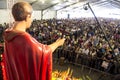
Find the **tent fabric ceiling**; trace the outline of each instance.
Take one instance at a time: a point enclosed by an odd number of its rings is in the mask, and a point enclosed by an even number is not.
[[[65,8],[69,8],[69,7],[73,6],[71,9],[79,7],[83,5],[88,2],[93,5],[99,7],[101,7],[101,9],[105,7],[106,8],[120,8],[120,4],[119,6],[120,2],[120,0],[13,0],[17,2],[18,1],[25,1],[29,2],[32,6],[34,10],[44,10],[49,9],[56,10],[60,10]],[[0,0],[0,9],[6,9],[7,7],[7,1],[12,1],[10,0]]]

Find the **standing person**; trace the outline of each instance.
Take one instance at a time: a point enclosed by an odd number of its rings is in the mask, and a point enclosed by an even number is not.
[[[6,29],[3,36],[4,38],[5,43],[4,50],[4,60],[6,75],[6,79],[9,80],[51,80],[52,68],[52,53],[57,47],[62,46],[65,40],[63,37],[63,39],[59,39],[57,40],[53,43],[49,45],[45,45],[40,43],[36,40],[29,34],[26,31],[27,28],[31,28],[30,27],[32,20],[31,15],[32,17],[32,8],[30,4],[26,2],[17,2],[17,3],[13,5],[12,10],[12,14],[15,20],[14,26],[10,29]]]

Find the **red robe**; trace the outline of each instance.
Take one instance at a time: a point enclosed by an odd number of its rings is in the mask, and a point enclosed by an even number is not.
[[[42,44],[38,42],[31,36],[26,32],[17,32],[9,31],[5,31],[4,34],[5,45],[4,52],[4,60],[6,76],[7,80],[51,80],[52,72],[52,52],[51,48],[47,45]]]

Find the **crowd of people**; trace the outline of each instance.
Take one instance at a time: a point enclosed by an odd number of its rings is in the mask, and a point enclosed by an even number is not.
[[[40,42],[46,44],[50,44],[60,37],[65,37],[66,39],[64,46],[58,48],[55,52],[57,54],[53,54],[54,58],[57,58],[59,61],[61,57],[64,57],[64,61],[66,62],[70,62],[80,64],[85,65],[89,67],[104,71],[113,74],[119,74],[120,72],[120,27],[119,20],[113,19],[98,18],[99,22],[100,22],[101,28],[98,25],[94,19],[95,18],[82,18],[80,19],[58,19],[40,20],[34,20],[32,24],[30,29],[27,30],[30,34]],[[0,27],[1,28],[0,30],[4,30],[4,29]]]
[[[113,19],[109,19],[99,18],[99,23],[100,21],[101,29],[98,25],[94,19],[95,18],[83,18],[81,19],[62,19],[38,20],[34,20],[32,25],[28,32],[39,41],[42,43],[49,44],[53,42],[58,38],[61,37],[65,37],[66,39],[64,46],[58,48],[55,52],[54,57],[60,60],[61,57],[64,57],[66,61],[74,63],[78,63],[84,65],[101,70],[105,71],[109,73],[116,74],[120,73],[119,67],[120,65],[119,61],[120,55],[120,29],[119,20]]]

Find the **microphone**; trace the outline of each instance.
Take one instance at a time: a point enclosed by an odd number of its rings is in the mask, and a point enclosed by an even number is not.
[[[83,5],[83,9],[86,10],[88,10],[88,4],[90,3],[87,3]]]
[[[85,4],[83,7],[84,10],[88,10],[88,8]]]
[[[56,29],[62,33],[63,34],[59,36],[62,38],[66,38],[66,36],[71,36],[72,34],[71,33],[61,29]]]

